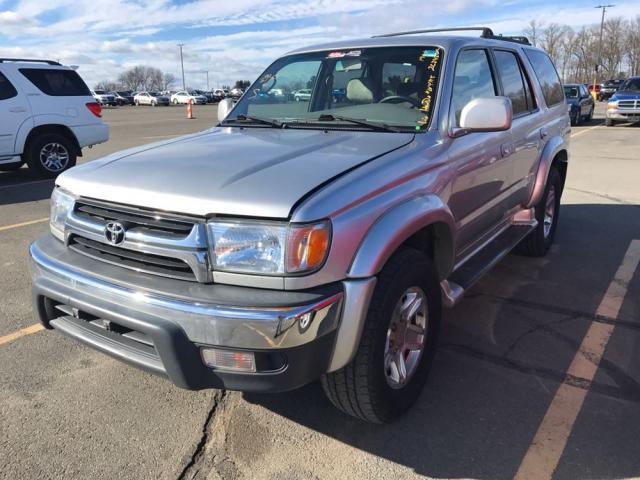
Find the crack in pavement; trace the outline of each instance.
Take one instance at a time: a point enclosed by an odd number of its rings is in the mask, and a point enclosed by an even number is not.
[[[201,437],[187,463],[177,478],[177,480],[188,480],[196,478],[201,468],[200,463],[204,456],[205,448],[208,442],[210,433],[209,427],[213,420],[216,412],[226,398],[227,394],[226,390],[217,390],[213,395],[211,405],[201,431]]]

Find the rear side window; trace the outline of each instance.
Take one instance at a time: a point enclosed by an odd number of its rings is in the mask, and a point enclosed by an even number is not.
[[[547,106],[552,106],[564,102],[564,95],[558,74],[550,58],[543,52],[535,50],[525,49],[525,53],[530,61],[541,86],[544,98]]]
[[[495,50],[495,54],[497,70],[501,80],[504,95],[511,99],[514,115],[526,113],[535,109],[535,106],[527,78],[522,70],[519,60],[514,52],[509,51]]]
[[[75,71],[59,69],[37,69],[23,68],[19,71],[40,90],[47,95],[54,96],[91,96],[89,89],[81,78]]]
[[[453,84],[452,103],[456,118],[456,125],[459,126],[459,121],[462,110],[467,103],[476,98],[489,97],[496,96],[497,92],[492,74],[487,50],[481,49],[471,49],[462,51],[458,57]]]
[[[0,74],[0,100],[5,100],[16,96],[17,92],[13,85],[9,81],[1,72]]]

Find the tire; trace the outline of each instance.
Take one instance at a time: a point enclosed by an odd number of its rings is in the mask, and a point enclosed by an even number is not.
[[[405,412],[415,403],[423,388],[434,357],[441,316],[441,294],[437,275],[431,260],[419,251],[403,247],[391,257],[381,272],[370,303],[366,321],[358,349],[352,362],[337,371],[325,374],[320,380],[326,395],[335,407],[347,414],[367,422],[378,423],[390,422]],[[393,355],[393,348],[387,352],[389,336],[403,335],[408,331],[396,314],[409,296],[414,294],[424,299],[419,315],[412,316],[409,323],[416,325],[422,320],[425,328],[422,337],[423,351],[415,357],[416,350],[407,354]],[[402,355],[407,380],[403,384],[398,374],[397,359],[387,363],[387,358],[399,358]],[[399,325],[392,331],[392,325]],[[394,381],[394,374],[400,382]]]
[[[156,101],[152,101],[151,104],[152,107],[156,107],[157,106],[157,102]]]
[[[612,119],[607,118],[606,120],[605,118],[605,123],[606,127],[612,127],[616,124],[615,123]]]
[[[571,117],[571,125],[574,126],[578,126],[581,118],[580,113],[577,109],[575,113]]]
[[[26,149],[26,162],[30,170],[40,177],[47,178],[54,178],[64,171],[72,167],[76,164],[76,151],[71,141],[66,137],[56,133],[44,133],[32,139]],[[48,154],[52,154],[50,158]]]
[[[134,102],[135,107],[136,106],[139,106],[140,105],[139,100],[136,99]]]
[[[18,162],[0,164],[0,171],[4,171],[7,172],[11,171],[15,171],[19,169],[23,166],[25,162],[24,161],[20,161]]]
[[[178,105],[178,101],[177,99],[173,99],[172,103],[174,104],[172,105]]]
[[[560,211],[560,203],[562,188],[562,182],[560,174],[556,168],[552,167],[549,173],[544,193],[541,200],[535,207],[535,216],[538,222],[537,227],[522,240],[516,247],[516,252],[522,255],[533,257],[540,257],[544,256],[552,245],[557,227]]]
[[[586,118],[586,121],[590,122],[591,121],[592,121],[594,114],[595,106],[592,106],[592,107],[589,113]]]

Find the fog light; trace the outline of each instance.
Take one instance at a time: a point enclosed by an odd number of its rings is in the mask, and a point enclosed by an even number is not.
[[[210,348],[205,348],[201,350],[204,363],[211,368],[229,370],[249,372],[256,372],[255,359],[253,352],[242,352]]]

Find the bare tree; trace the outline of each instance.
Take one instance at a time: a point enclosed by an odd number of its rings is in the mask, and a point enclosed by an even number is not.
[[[528,37],[531,42],[533,46],[538,46],[539,33],[543,26],[543,23],[533,19],[528,23],[526,28],[525,28],[523,33]]]
[[[176,80],[176,76],[170,73],[164,73],[162,79],[162,90],[170,90],[173,85],[175,84]]]
[[[98,83],[97,83],[94,88],[96,90],[103,90],[108,92],[115,91],[118,89],[118,85],[116,82],[112,81],[102,81]]]

